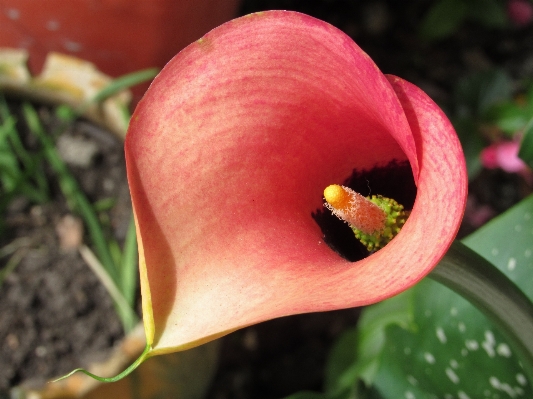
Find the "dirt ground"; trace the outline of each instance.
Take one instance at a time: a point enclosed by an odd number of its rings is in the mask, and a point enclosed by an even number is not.
[[[47,170],[53,202],[41,205],[30,204],[23,196],[12,202],[5,217],[7,231],[1,238],[1,248],[8,249],[9,255],[2,258],[2,267],[6,266],[8,260],[20,257],[20,262],[6,278],[0,290],[0,391],[24,381],[29,384],[38,383],[78,367],[81,361],[98,360],[123,335],[121,326],[108,293],[74,248],[69,248],[68,240],[76,239],[79,220],[70,212],[51,171]],[[126,179],[122,142],[86,121],[78,121],[70,126],[57,142],[70,143],[72,138],[82,146],[94,148],[94,152],[86,165],[70,165],[70,169],[91,201],[107,198],[116,198],[116,206],[106,214],[116,236],[119,240],[124,238],[129,221],[131,207]],[[43,123],[50,131],[54,131],[58,123],[50,108],[42,106],[37,108]],[[35,146],[34,137],[27,133],[24,124],[19,124],[19,130],[28,148]],[[19,102],[11,102],[13,112],[18,113]]]

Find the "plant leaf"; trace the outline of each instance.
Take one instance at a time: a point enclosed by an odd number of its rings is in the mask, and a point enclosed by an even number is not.
[[[480,134],[478,134],[476,122],[474,118],[470,117],[464,117],[460,118],[454,118],[453,123],[461,143],[463,150],[466,162],[469,180],[471,180],[481,171],[482,167],[480,156],[481,153],[486,144]]]
[[[533,393],[517,358],[505,340],[480,311],[464,299],[447,288],[426,278],[415,287],[393,298],[368,308],[363,313],[357,334],[352,330],[345,334],[332,352],[328,369],[328,390],[344,389],[348,386],[355,386],[358,378],[377,389],[386,398],[477,398],[492,397],[507,398],[530,397]],[[464,240],[465,244],[493,263],[523,290],[529,298],[533,298],[533,287],[529,283],[533,277],[533,246],[531,236],[533,232],[533,195]],[[381,348],[366,343],[364,337],[385,335]],[[403,303],[404,312],[403,321],[392,318],[396,313],[393,309]],[[339,354],[341,350],[353,354],[351,365]],[[381,323],[372,324],[364,322],[370,318],[381,319]],[[378,369],[369,374],[365,364]],[[390,323],[386,322],[386,308],[390,310]],[[356,350],[349,350],[349,344],[356,345]],[[404,305],[409,302],[413,304],[412,309]]]
[[[502,104],[494,109],[494,121],[500,129],[512,137],[517,132],[525,127],[532,115],[527,110],[522,108],[511,102]]]
[[[159,71],[159,68],[151,68],[142,70],[121,76],[115,79],[107,86],[103,89],[97,93],[91,101],[94,102],[100,102],[104,101],[108,98],[132,87],[138,84],[151,80],[156,76]]]
[[[467,15],[468,8],[465,2],[461,0],[441,0],[433,4],[433,5],[423,19],[420,28],[420,35],[427,40],[434,40],[444,38],[453,34],[463,22]]]
[[[531,167],[533,168],[533,118],[524,131],[524,135],[521,143],[519,152],[518,156]]]
[[[508,25],[507,13],[502,3],[496,0],[469,0],[468,11],[468,17],[489,28],[502,28]]]
[[[458,116],[469,116],[481,118],[485,117],[485,113],[489,111],[491,107],[499,103],[510,100],[511,96],[511,80],[505,71],[497,69],[480,72],[469,75],[460,80],[454,90],[454,98],[457,110]]]
[[[375,385],[381,393],[390,398],[405,397],[447,397],[471,398],[492,397],[531,397],[532,391],[512,350],[502,337],[479,311],[458,295],[441,285],[426,279],[410,291],[414,304],[414,322],[418,327],[418,331],[408,331],[392,324],[387,330],[387,341],[382,354],[383,363],[375,379]],[[533,277],[531,236],[533,229],[533,196],[532,196],[463,241],[464,243],[491,261],[523,290],[529,298],[533,298],[533,287],[527,283]],[[411,364],[408,372],[404,364]]]
[[[385,331],[388,326],[395,324],[407,329],[412,326],[413,305],[411,296],[402,293],[396,297],[394,301],[384,301],[373,306],[371,312],[365,312],[360,318],[357,329],[352,329],[346,332],[337,342],[331,352],[326,369],[325,384],[326,391],[331,392],[340,391],[352,388],[354,379],[359,378],[368,384],[372,383],[379,369],[380,355],[386,342]]]

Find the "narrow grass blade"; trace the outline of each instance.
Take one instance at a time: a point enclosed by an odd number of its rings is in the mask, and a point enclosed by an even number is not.
[[[100,91],[90,102],[101,102],[112,96],[130,88],[136,85],[143,83],[152,79],[159,73],[159,69],[155,68],[152,68],[143,70],[124,75],[116,79],[110,84]]]
[[[122,255],[121,276],[120,283],[121,281],[121,289],[125,298],[131,306],[134,306],[135,296],[138,283],[138,249],[137,244],[136,229],[133,216],[132,215],[125,241]]]
[[[89,201],[79,187],[76,181],[59,155],[51,139],[46,135],[35,110],[30,104],[24,104],[23,109],[24,115],[32,133],[36,135],[43,146],[46,158],[57,175],[60,187],[70,206],[77,211],[81,215],[85,222],[92,242],[101,261],[107,271],[114,281],[118,281],[119,276],[108,247],[107,242],[96,215]]]
[[[138,321],[137,317],[132,308],[119,289],[92,251],[87,246],[83,245],[78,249],[82,257],[104,286],[112,298],[116,305],[117,313],[121,320],[126,332],[131,331]]]

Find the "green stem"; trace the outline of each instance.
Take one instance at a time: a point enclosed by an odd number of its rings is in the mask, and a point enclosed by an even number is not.
[[[529,299],[517,286],[492,264],[460,242],[456,241],[442,260],[429,276],[433,279],[445,285],[467,299],[487,316],[501,331],[507,338],[521,360],[524,370],[528,375],[529,379],[533,384],[533,304]]]
[[[77,372],[81,372],[87,375],[92,378],[97,380],[101,382],[115,382],[127,376],[135,370],[148,356],[151,350],[150,344],[147,344],[144,350],[136,361],[123,371],[119,374],[113,377],[101,377],[94,374],[82,368],[78,368],[63,376],[50,382],[57,382],[61,380],[65,379],[69,377]]]

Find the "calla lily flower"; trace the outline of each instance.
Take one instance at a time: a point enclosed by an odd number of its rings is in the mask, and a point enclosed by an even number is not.
[[[190,348],[249,325],[282,316],[366,305],[386,299],[410,287],[427,275],[443,256],[456,235],[465,208],[467,179],[463,153],[453,128],[439,107],[419,88],[395,76],[385,76],[372,61],[348,36],[327,23],[296,12],[272,11],[242,17],[218,27],[174,57],[158,75],[134,112],[125,143],[128,176],[138,233],[144,323],[151,356]],[[409,218],[398,235],[384,248],[352,263],[330,248],[312,214],[324,208],[322,194],[326,185],[343,183],[354,172],[387,166],[394,162],[410,165],[416,196]]]

